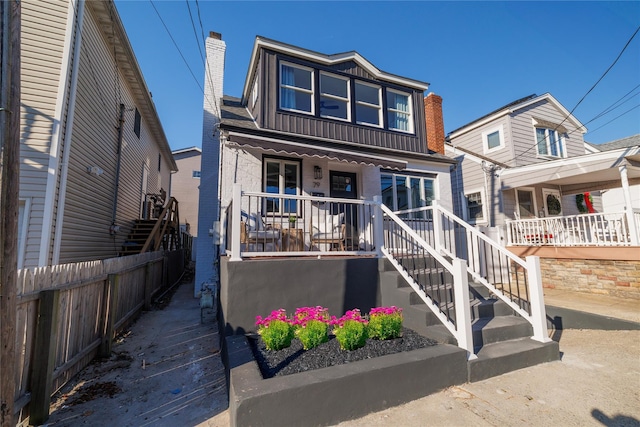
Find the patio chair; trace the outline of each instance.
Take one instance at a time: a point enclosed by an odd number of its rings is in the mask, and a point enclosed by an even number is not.
[[[344,213],[340,213],[335,215],[329,214],[325,214],[321,211],[316,215],[311,215],[310,234],[310,248],[317,247],[321,244],[329,244],[329,251],[336,247],[341,251],[345,251],[346,226],[344,223]]]
[[[267,244],[273,244],[278,251],[281,237],[280,234],[280,230],[264,224],[264,220],[260,217],[254,220],[254,225],[252,228],[246,221],[241,221],[241,233],[240,238],[241,244],[245,244],[248,251],[251,244],[252,245],[262,245],[262,251],[265,252]]]

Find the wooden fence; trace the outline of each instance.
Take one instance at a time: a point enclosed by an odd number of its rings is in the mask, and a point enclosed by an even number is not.
[[[134,320],[141,310],[150,308],[153,296],[179,280],[184,270],[184,255],[182,250],[168,252],[149,252],[131,256],[22,270],[18,272],[16,342],[16,389],[14,406],[18,423],[36,425],[43,424],[49,416],[50,397],[97,356],[109,357],[113,338]]]

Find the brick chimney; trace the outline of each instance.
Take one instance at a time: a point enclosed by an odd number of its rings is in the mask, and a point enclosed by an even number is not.
[[[429,93],[427,97],[424,98],[424,105],[427,140],[427,146],[429,150],[440,154],[444,154],[444,150],[445,136],[442,109],[442,97],[439,96],[433,93]]]

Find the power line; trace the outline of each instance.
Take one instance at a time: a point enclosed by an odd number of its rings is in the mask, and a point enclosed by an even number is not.
[[[584,124],[587,124],[605,115],[633,99],[633,97],[637,96],[640,92],[637,93],[632,95],[626,100],[622,102],[618,105],[616,106],[619,102],[640,86],[640,83],[636,86],[600,113],[594,117],[594,118]]]
[[[640,30],[640,25],[632,35],[626,43],[611,65],[607,69],[586,93],[582,97],[569,113],[568,113],[560,123],[555,126],[553,133],[569,118],[586,97],[600,82],[616,64],[631,42],[635,37]],[[525,154],[529,152],[534,148],[538,146],[542,141],[536,141],[536,143],[512,159],[514,161],[521,157]],[[551,132],[548,132],[544,139],[545,144],[548,139]],[[612,121],[616,119],[610,120]]]
[[[210,73],[211,68],[209,63],[209,59],[205,52],[203,62],[211,88],[214,101],[214,107],[217,114],[221,119],[221,114],[220,109],[217,102],[217,97],[215,93],[215,88],[213,84],[213,80]],[[198,0],[195,0],[199,23],[201,31],[202,42],[206,45],[206,40],[203,27],[200,8]]]
[[[189,71],[191,75],[202,92],[205,97],[207,97],[205,92],[188,63],[180,48],[173,37],[166,24],[162,18],[153,1],[154,0],[149,0],[158,17],[163,25],[166,31],[174,45],[178,51],[182,59]]]
[[[630,109],[612,119],[606,123],[595,129],[589,132],[592,133],[598,130],[612,122],[617,119],[630,112],[639,107],[640,107],[640,104],[638,104]]]

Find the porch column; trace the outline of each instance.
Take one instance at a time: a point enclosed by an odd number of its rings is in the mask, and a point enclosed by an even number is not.
[[[625,213],[627,221],[628,229],[630,236],[630,241],[632,246],[640,246],[640,240],[639,231],[636,225],[633,210],[628,179],[627,165],[622,163],[619,168],[624,199],[625,201]]]
[[[373,229],[373,244],[375,248],[376,254],[378,258],[382,258],[383,254],[381,249],[384,244],[384,234],[383,227],[384,229],[383,213],[381,207],[382,201],[382,197],[376,194],[373,198],[375,204],[374,208]]]
[[[232,203],[231,207],[232,211],[231,218],[231,257],[228,261],[241,261],[242,259],[240,255],[241,249],[240,235],[241,215],[241,208],[242,202],[241,193],[241,185],[237,183],[233,185],[232,194]]]

